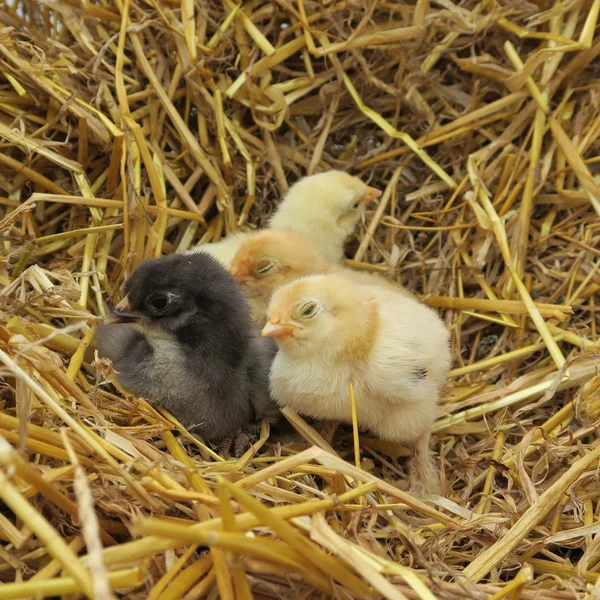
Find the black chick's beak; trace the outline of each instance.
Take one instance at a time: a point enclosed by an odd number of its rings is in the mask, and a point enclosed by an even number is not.
[[[128,297],[126,295],[104,319],[104,325],[130,323],[139,321],[142,317],[131,310]]]

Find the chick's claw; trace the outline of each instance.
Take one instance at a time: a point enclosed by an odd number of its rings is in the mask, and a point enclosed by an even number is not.
[[[261,423],[257,422],[258,423],[253,423],[242,429],[235,438],[233,446],[234,456],[237,458],[241,457],[260,437]]]

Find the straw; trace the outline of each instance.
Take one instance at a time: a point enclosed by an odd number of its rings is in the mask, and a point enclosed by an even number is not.
[[[577,461],[535,502],[503,538],[497,542],[476,558],[464,571],[465,575],[477,581],[483,577],[497,564],[503,559],[505,555],[517,546],[528,532],[540,522],[563,494],[567,493],[573,484],[600,456],[600,445]]]
[[[597,489],[599,402],[600,187],[598,153],[600,126],[595,70],[600,52],[600,0],[516,6],[480,0],[401,3],[385,1],[157,2],[56,0],[39,2],[4,3],[0,36],[0,359],[3,384],[0,411],[0,470],[4,509],[0,518],[2,597],[110,596],[143,599],[330,597],[569,599],[593,594],[600,568],[595,518],[600,512]],[[140,261],[264,227],[288,189],[302,176],[332,169],[344,170],[384,193],[364,211],[345,248],[346,265],[399,283],[443,318],[451,337],[453,363],[440,400],[431,442],[443,494],[417,497],[408,489],[409,440],[380,440],[361,428],[361,406],[372,398],[348,396],[355,416],[326,441],[330,426],[284,408],[280,424],[262,425],[260,437],[239,459],[226,456],[191,435],[177,420],[120,387],[95,348],[96,323],[122,296],[123,283]]]
[[[23,521],[27,523],[29,528],[43,541],[49,553],[55,558],[61,562],[63,568],[76,581],[76,589],[83,592],[90,598],[92,597],[92,585],[89,573],[77,562],[77,557],[54,528],[19,492],[10,482],[4,473],[0,473],[0,481],[1,485],[0,496],[9,508]]]

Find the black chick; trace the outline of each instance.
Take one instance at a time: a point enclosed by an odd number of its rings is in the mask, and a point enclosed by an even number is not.
[[[249,306],[235,279],[208,254],[199,253],[166,256],[144,262],[135,270],[124,286],[125,297],[106,318],[97,335],[97,347],[100,354],[112,360],[120,385],[158,406],[166,408],[186,427],[207,441],[217,442],[233,436],[262,419],[276,420],[278,412],[269,395],[268,376],[277,347],[261,336],[251,321]]]

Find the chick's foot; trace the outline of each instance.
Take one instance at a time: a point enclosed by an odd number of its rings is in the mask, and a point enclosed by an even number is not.
[[[233,446],[234,454],[236,458],[240,457],[260,438],[261,422],[256,422],[245,427],[236,435]]]

